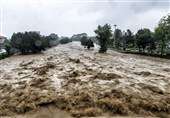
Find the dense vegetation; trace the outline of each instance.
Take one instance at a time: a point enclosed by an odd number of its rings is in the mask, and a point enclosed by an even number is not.
[[[115,49],[119,51],[135,53],[147,54],[154,55],[160,55],[162,56],[170,54],[169,52],[170,48],[170,15],[167,15],[161,19],[157,27],[156,27],[154,32],[151,32],[150,29],[145,28],[141,29],[138,30],[136,34],[133,34],[131,30],[129,29],[126,30],[128,31],[121,31],[121,29],[115,29],[114,33],[112,33],[111,26],[107,24],[103,26],[98,26],[97,30],[95,30],[96,36],[97,41],[98,39],[99,44],[101,47],[99,51],[100,52],[106,52],[108,47],[111,48]]]
[[[60,44],[66,44],[70,42],[72,42],[72,40],[70,38],[66,37],[62,37],[60,41],[59,40]]]
[[[105,53],[109,47],[110,48],[121,52],[136,53],[153,55],[162,56],[169,55],[170,53],[170,14],[168,14],[168,15],[162,18],[153,32],[149,29],[147,28],[139,29],[135,34],[129,29],[125,30],[127,31],[122,31],[122,30],[115,27],[114,33],[113,30],[112,32],[111,25],[107,24],[103,26],[99,25],[95,31],[94,32],[96,33],[96,37],[90,37],[85,33],[78,34],[74,34],[71,38],[67,37],[59,37],[57,34],[53,33],[48,36],[44,36],[40,35],[40,32],[31,31],[29,32],[22,32],[14,33],[11,38],[10,40],[6,40],[4,43],[5,51],[6,49],[6,54],[0,54],[0,59],[4,58],[15,53],[16,53],[20,52],[21,54],[36,53],[40,52],[48,48],[55,46],[59,44],[65,44],[74,41],[80,41],[82,46],[89,48],[94,47],[94,43],[99,44],[100,46],[99,52],[101,53]]]
[[[45,50],[46,45],[45,44],[45,40],[42,40],[45,38],[41,38],[40,34],[37,32],[28,32],[22,33],[18,32],[20,33],[14,33],[11,38],[11,43],[13,47],[19,50],[22,54],[26,54],[30,52],[35,53],[39,52],[43,50]]]
[[[79,40],[81,41],[81,45],[88,49],[91,49],[89,48],[94,47],[94,43],[93,43],[92,39],[86,36],[84,36]]]
[[[40,32],[30,31],[31,32],[26,32],[22,33],[24,32],[13,33],[13,34],[10,40],[6,40],[4,44],[5,49],[7,53],[7,55],[9,55],[20,52],[21,54],[36,53],[40,52],[46,49],[47,48],[49,48],[55,46],[59,43],[59,39],[58,35],[53,33],[48,36],[44,36],[40,35]]]

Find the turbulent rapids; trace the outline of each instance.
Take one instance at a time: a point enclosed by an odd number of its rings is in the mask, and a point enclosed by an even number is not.
[[[78,42],[74,42],[64,45],[60,45],[43,52],[42,54],[18,56],[14,56],[0,61],[0,116],[12,118],[13,115],[19,118],[22,117],[40,118],[47,117],[51,118],[54,117],[87,117],[94,116],[92,117],[101,116],[105,117],[114,116],[147,116],[170,117],[170,60],[128,54],[124,54],[109,50],[107,54],[102,54],[98,53],[97,47],[93,50],[85,50]],[[28,113],[33,112],[34,116]]]

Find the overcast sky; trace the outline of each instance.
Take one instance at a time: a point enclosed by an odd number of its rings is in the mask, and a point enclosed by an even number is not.
[[[0,6],[3,10],[3,35],[10,37],[13,32],[34,31],[40,31],[42,35],[47,35],[51,33],[56,33],[62,36],[70,36],[74,34],[79,33],[85,32],[90,35],[94,35],[94,30],[99,24],[102,25],[108,23],[112,25],[117,24],[119,28],[123,29],[121,30],[130,29],[135,32],[138,29],[146,27],[152,30],[154,29],[162,16],[164,16],[170,13],[170,0],[0,0]]]

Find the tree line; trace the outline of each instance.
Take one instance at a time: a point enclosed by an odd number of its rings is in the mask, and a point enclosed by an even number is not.
[[[162,18],[153,32],[150,29],[146,28],[139,29],[135,34],[129,29],[128,29],[125,31],[121,31],[121,29],[115,28],[114,32],[112,31],[111,26],[112,25],[106,24],[103,26],[99,25],[95,31],[96,35],[96,39],[97,39],[100,46],[100,48],[99,52],[103,53],[107,51],[108,48],[112,48],[118,50],[126,52],[137,52],[141,53],[154,54],[161,55],[161,56],[169,54],[170,46],[170,16],[168,13],[168,15]]]
[[[107,50],[109,48],[120,51],[133,53],[134,52],[152,54],[162,55],[161,56],[169,54],[170,50],[170,14],[168,14],[168,15],[162,18],[153,32],[150,29],[146,28],[139,29],[135,34],[129,29],[125,30],[127,31],[123,31],[120,29],[116,28],[115,24],[115,29],[113,33],[111,26],[112,25],[106,24],[103,26],[99,25],[95,31],[96,36],[89,37],[86,33],[76,34],[71,37],[59,37],[57,34],[53,33],[47,36],[41,35],[40,32],[33,31],[13,33],[13,34],[10,40],[6,40],[5,43],[5,49],[7,53],[7,55],[11,55],[15,53],[27,54],[30,53],[37,53],[42,51],[48,48],[55,46],[59,44],[65,44],[74,41],[80,41],[83,46],[89,49],[94,46],[94,42],[100,45],[99,53],[105,53]]]
[[[63,44],[71,42],[70,38],[66,37],[59,37],[57,34],[53,33],[47,36],[41,35],[40,32],[36,31],[31,31],[27,32],[28,31],[24,32],[20,32],[14,33],[13,34],[11,38],[11,39],[5,41],[4,46],[7,53],[7,55],[11,55],[17,53],[25,54],[34,53],[38,53],[47,49],[48,48],[50,48],[59,44]]]

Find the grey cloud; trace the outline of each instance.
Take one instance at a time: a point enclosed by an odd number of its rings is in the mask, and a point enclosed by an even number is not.
[[[168,4],[160,4],[161,0],[152,1],[147,3],[146,0],[140,0],[141,2],[126,2],[122,2],[114,0],[99,0],[101,1],[94,0],[88,1],[90,0],[84,0],[82,3],[82,0],[47,0],[31,0],[1,0],[0,7],[3,7],[4,11],[4,35],[11,36],[13,32],[23,31],[30,30],[37,30],[41,32],[46,35],[52,32],[58,33],[59,35],[63,35],[70,36],[77,33],[86,32],[90,35],[94,35],[94,30],[98,24],[110,23],[112,25],[117,24],[120,28],[124,29],[129,28],[135,31],[142,27],[148,27],[154,30],[154,28],[161,17],[167,14],[170,10]]]
[[[137,0],[137,1],[131,4],[131,8],[136,12],[143,12],[153,9],[169,9],[170,7],[170,1],[168,0]]]

